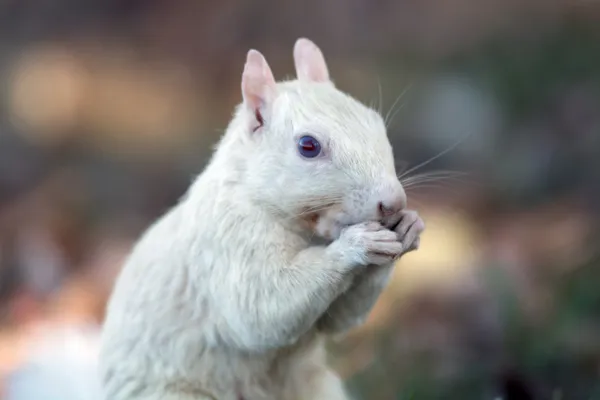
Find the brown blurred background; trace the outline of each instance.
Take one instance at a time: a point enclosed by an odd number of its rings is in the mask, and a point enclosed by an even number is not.
[[[600,4],[597,0],[342,0],[291,2],[221,0],[2,0],[0,12],[0,400],[90,400],[99,398],[94,373],[97,338],[111,284],[131,245],[146,226],[176,201],[202,167],[240,98],[240,77],[247,49],[256,48],[264,53],[279,80],[292,75],[292,47],[296,37],[307,36],[323,49],[337,86],[364,102],[379,104],[396,114],[389,132],[401,172],[451,148],[448,152],[409,175],[428,174],[408,188],[409,203],[421,213],[428,226],[420,250],[400,260],[394,280],[379,302],[367,325],[331,346],[332,361],[357,399],[600,399],[600,262],[596,232],[600,221]]]

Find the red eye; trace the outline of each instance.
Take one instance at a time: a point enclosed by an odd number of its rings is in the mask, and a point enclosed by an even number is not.
[[[321,151],[321,145],[318,140],[311,136],[306,135],[300,138],[298,142],[298,148],[301,155],[307,158],[313,158],[319,155]]]

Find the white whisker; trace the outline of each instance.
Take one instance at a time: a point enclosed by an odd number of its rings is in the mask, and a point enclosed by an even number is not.
[[[468,173],[440,171],[441,172],[436,172],[421,174],[405,178],[400,180],[403,186],[407,187],[420,184],[420,183],[440,181],[443,180],[452,180],[454,181],[468,183],[466,180],[459,178],[470,175]]]
[[[423,162],[419,164],[414,167],[410,168],[398,177],[400,179],[408,174],[417,170],[421,168],[448,153],[453,150],[465,141],[469,137],[473,134],[471,133],[466,135],[447,148],[436,155]]]
[[[390,114],[394,111],[394,109],[400,100],[401,100],[412,85],[412,83],[409,83],[405,89],[399,94],[386,114],[384,119],[384,123],[387,129],[389,126],[390,119],[389,121]]]

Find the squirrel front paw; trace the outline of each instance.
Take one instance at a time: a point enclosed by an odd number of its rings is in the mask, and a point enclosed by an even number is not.
[[[342,230],[339,238],[334,243],[340,250],[343,254],[345,258],[349,256],[353,263],[360,265],[370,265],[368,264],[383,265],[388,264],[401,255],[404,250],[403,244],[399,239],[398,234],[377,222],[367,222],[350,226]]]
[[[393,218],[386,222],[386,227],[389,229],[394,231],[397,235],[398,240],[403,244],[403,250],[400,255],[418,249],[420,242],[420,236],[425,227],[424,221],[420,217],[416,211],[410,210],[402,210]]]

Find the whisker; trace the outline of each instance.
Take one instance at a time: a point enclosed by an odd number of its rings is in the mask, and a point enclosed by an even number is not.
[[[390,115],[396,106],[398,102],[399,101],[400,101],[405,94],[412,85],[412,83],[409,83],[405,89],[398,95],[390,108],[386,114],[384,119],[384,123],[386,127],[386,129],[389,125],[389,119]]]
[[[393,123],[393,122],[397,115],[403,107],[404,107],[405,103],[401,103],[397,108],[389,118],[389,119],[386,124],[386,127]],[[407,87],[406,92],[408,89]]]
[[[433,171],[414,175],[410,176],[400,179],[400,181],[404,183],[427,178],[439,178],[441,179],[447,177],[457,177],[471,175],[467,172],[459,171],[443,170],[438,171]]]
[[[413,189],[428,186],[434,185],[443,186],[447,187],[452,186],[453,183],[460,184],[473,185],[473,182],[457,179],[452,180],[454,181],[432,180],[418,182],[406,185],[402,185],[405,190],[411,188]]]
[[[460,181],[467,182],[467,180],[462,179],[458,176],[440,176],[436,177],[427,177],[409,180],[403,181],[401,182],[403,186],[415,185],[416,184],[427,182],[443,181],[445,180]]]
[[[319,198],[311,199],[304,199],[300,201],[287,203],[290,205],[297,205],[302,206],[317,207],[321,206],[326,203],[329,204],[333,203],[337,203],[343,200],[343,196],[324,196]]]
[[[397,169],[401,170],[400,174],[402,173],[408,168],[409,164],[407,161],[403,160],[399,160],[395,162]]]
[[[470,175],[466,173],[464,174],[446,174],[426,175],[420,176],[410,177],[406,179],[400,180],[403,186],[408,186],[418,184],[424,182],[441,181],[446,180],[461,181],[467,183],[468,181],[460,178]]]
[[[320,211],[328,208],[330,206],[328,205],[324,205],[320,206],[310,207],[297,214],[297,216],[301,216],[306,215]]]
[[[426,185],[436,184],[441,185],[461,184],[465,184],[469,185],[472,183],[468,181],[460,180],[457,179],[450,182],[449,181],[433,180],[429,180],[420,182],[412,183],[407,185],[403,185],[404,190],[405,189],[422,187]]]
[[[442,180],[440,179],[435,179],[427,180],[411,183],[407,185],[403,185],[404,188],[408,188],[410,187],[414,188],[426,185],[431,185],[435,184],[440,185],[450,185],[463,183],[469,185],[475,182],[469,181],[470,180],[465,180],[458,178],[453,179]]]
[[[319,195],[308,196],[303,198],[302,200],[298,200],[299,203],[305,204],[308,202],[322,202],[323,200],[342,199],[344,196],[344,194],[339,192],[334,193]],[[331,187],[332,191],[336,188]]]
[[[400,180],[403,185],[407,185],[417,184],[421,182],[440,181],[455,181],[470,182],[474,182],[475,180],[470,178],[468,173],[463,174],[454,174],[423,176],[409,177],[411,178]]]
[[[410,168],[398,177],[400,179],[408,174],[417,170],[421,168],[448,153],[453,150],[465,141],[469,137],[473,134],[471,133],[466,135],[447,148],[436,155],[423,162],[419,164],[414,167]]]
[[[469,173],[464,171],[446,170],[434,170],[436,171],[431,171],[419,174],[414,175],[404,178],[405,180],[423,177],[440,176],[456,176],[469,175]]]

